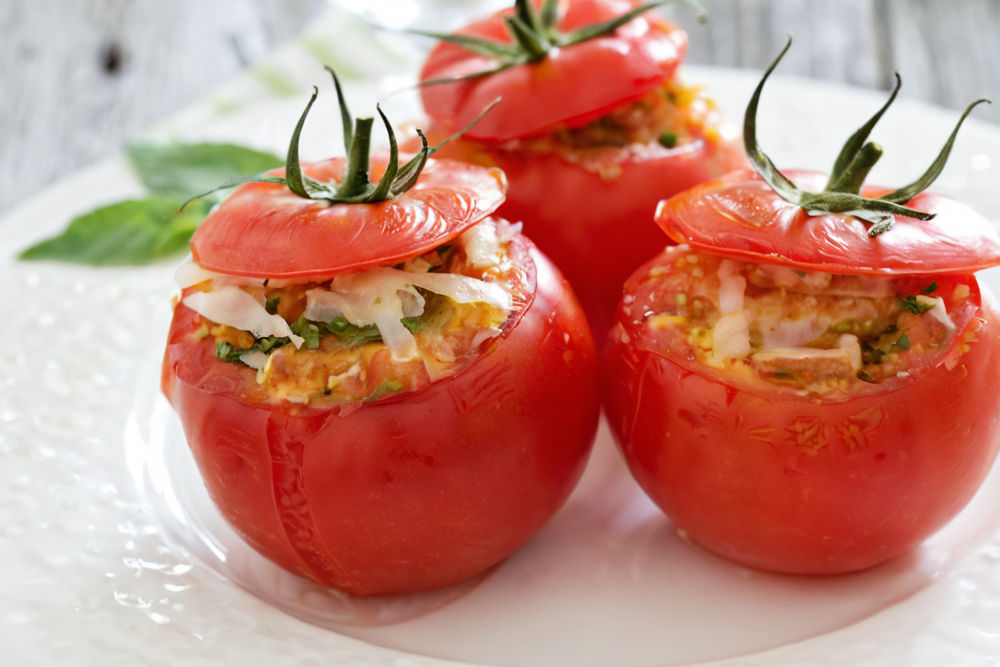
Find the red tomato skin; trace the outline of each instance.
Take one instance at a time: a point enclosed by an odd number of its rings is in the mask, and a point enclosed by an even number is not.
[[[797,268],[845,274],[893,275],[931,273],[970,273],[1000,264],[1000,236],[992,223],[967,205],[933,192],[922,192],[905,204],[909,207],[936,215],[933,219],[925,221],[898,216],[891,230],[872,239],[868,235],[869,225],[847,214],[813,215],[783,199],[752,170],[735,171],[681,193],[664,202],[657,210],[656,221],[672,240],[706,251],[752,262],[780,263]],[[783,170],[784,174],[804,190],[819,191],[824,187],[828,175],[806,170]],[[866,186],[861,193],[874,198],[890,191],[888,187]]]
[[[991,300],[967,324],[964,332],[973,332],[966,351],[951,370],[943,363],[893,391],[830,403],[771,395],[759,395],[696,372],[654,350],[642,348],[637,330],[620,309],[603,361],[603,397],[607,418],[632,474],[651,499],[672,519],[679,532],[707,549],[734,562],[769,571],[804,574],[833,574],[865,570],[914,548],[962,509],[975,493],[996,458],[1000,436],[1000,395],[995,391],[1000,365],[1000,316]]]
[[[613,33],[551,51],[540,63],[518,65],[481,77],[421,87],[422,103],[428,114],[451,134],[468,125],[499,97],[497,106],[464,134],[469,138],[499,142],[545,133],[559,125],[576,127],[602,116],[610,109],[638,98],[671,77],[687,52],[687,37],[683,30],[666,22],[645,16],[639,16]],[[439,42],[430,52],[420,74],[420,81],[453,78],[490,70],[497,66],[493,60],[446,42]],[[632,0],[573,0],[567,4],[559,28],[569,31],[618,17],[636,6]],[[502,17],[513,12],[509,9],[467,26],[457,32],[508,42],[510,38]]]
[[[438,246],[490,215],[503,201],[506,183],[502,173],[447,161],[430,159],[414,187],[396,197],[373,204],[336,204],[299,197],[282,184],[255,182],[242,185],[208,216],[192,237],[191,252],[197,263],[205,269],[223,274],[256,277],[307,279],[352,272],[405,260]],[[347,159],[340,157],[302,165],[303,173],[321,182],[341,182]],[[370,179],[376,183],[386,168],[387,158],[383,155],[372,158]],[[284,170],[275,170],[267,175],[282,176]]]
[[[210,344],[193,344],[188,336],[199,317],[181,304],[176,309],[164,362],[163,389],[180,416],[191,449],[209,492],[224,517],[252,547],[284,568],[320,584],[356,594],[402,593],[444,586],[485,570],[513,552],[541,527],[563,503],[581,475],[595,434],[599,408],[596,381],[596,351],[581,309],[557,269],[525,240],[538,273],[535,297],[517,323],[481,357],[459,373],[417,391],[342,410],[255,404],[240,399],[249,377],[234,365],[216,362]]]
[[[605,175],[555,154],[538,154],[459,138],[440,148],[439,155],[483,166],[498,167],[506,174],[509,185],[506,201],[498,208],[498,215],[512,221],[523,221],[526,234],[562,269],[583,305],[599,342],[611,324],[623,283],[636,268],[670,243],[652,217],[660,200],[745,164],[745,158],[736,138],[721,138],[717,141],[700,140],[671,149],[651,144],[642,154],[619,153],[626,149],[608,149],[608,163],[620,166],[618,175]],[[439,131],[432,127],[428,136],[436,136]]]

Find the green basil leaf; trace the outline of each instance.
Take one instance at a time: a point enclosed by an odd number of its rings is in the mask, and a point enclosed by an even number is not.
[[[144,264],[175,253],[186,248],[191,235],[207,214],[211,204],[194,201],[182,211],[179,202],[158,197],[149,197],[144,199],[128,200],[102,207],[73,219],[63,232],[40,242],[22,251],[18,257],[27,260],[57,260],[98,266]]]
[[[229,143],[179,143],[157,144],[141,142],[128,145],[128,155],[141,180],[151,193],[158,196],[183,201],[205,192],[213,186],[284,165],[284,159],[271,153]]]

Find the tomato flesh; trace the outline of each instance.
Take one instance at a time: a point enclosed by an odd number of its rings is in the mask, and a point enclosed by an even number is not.
[[[981,299],[973,276],[953,276],[952,282],[969,285],[967,303],[953,312],[956,328],[931,363],[876,385],[858,382],[853,390],[827,397],[763,382],[747,383],[733,374],[700,364],[695,356],[665,345],[648,323],[653,290],[643,284],[653,272],[670,276],[673,264],[667,252],[640,268],[629,280],[604,359],[604,400],[609,422],[633,475],[656,504],[672,519],[679,532],[725,558],[757,568],[782,572],[827,574],[867,569],[913,548],[955,515],[971,498],[996,458],[1000,435],[1000,396],[993,390],[1000,367],[1000,317],[989,295]],[[921,285],[935,278],[924,275]]]

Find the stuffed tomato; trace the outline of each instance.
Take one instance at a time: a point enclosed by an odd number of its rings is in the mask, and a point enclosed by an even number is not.
[[[285,171],[242,186],[208,217],[192,239],[192,259],[177,273],[182,289],[170,328],[163,369],[163,390],[180,416],[188,442],[211,497],[227,521],[254,549],[284,568],[320,584],[359,594],[398,593],[448,585],[492,566],[517,549],[553,515],[574,487],[589,453],[598,414],[594,345],[579,304],[556,269],[515,226],[490,215],[503,200],[505,183],[500,171],[428,159],[418,176],[386,159],[373,160],[372,175],[399,174],[413,182],[385,199],[344,202],[316,194],[338,191],[362,174],[363,185],[349,190],[371,192],[366,154],[359,170],[356,149],[347,157],[301,166],[296,159]]]
[[[793,573],[837,573],[866,569],[911,549],[953,517],[972,497],[996,458],[1000,433],[1000,313],[973,273],[1000,263],[1000,239],[990,222],[959,202],[921,191],[933,177],[935,166],[919,183],[894,191],[860,186],[877,148],[865,140],[881,111],[845,147],[832,178],[811,171],[778,172],[756,145],[753,121],[759,86],[744,125],[749,157],[760,172],[740,171],[668,199],[659,209],[656,220],[677,244],[642,266],[627,281],[606,354],[605,405],[610,423],[633,476],[683,535],[721,556],[756,568]],[[819,192],[824,183],[851,183],[849,188]]]
[[[514,10],[498,13],[447,36],[432,50],[420,74],[423,105],[431,121],[429,136],[446,136],[462,128],[496,98],[497,106],[479,123],[443,149],[442,155],[505,170],[510,183],[509,195],[498,213],[511,220],[524,221],[529,234],[567,275],[599,332],[606,330],[625,277],[666,242],[650,218],[659,199],[745,164],[731,137],[722,131],[716,106],[698,87],[683,83],[677,71],[687,49],[687,37],[680,28],[644,14],[652,5],[639,7],[630,0],[574,0],[564,3],[545,0],[538,8],[530,2],[519,0]]]

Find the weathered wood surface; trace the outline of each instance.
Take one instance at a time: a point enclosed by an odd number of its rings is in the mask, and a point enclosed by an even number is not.
[[[0,0],[0,212],[27,198],[54,180],[118,152],[125,140],[190,103],[293,36],[331,6],[321,0]],[[700,26],[686,8],[670,7],[665,11],[690,31],[690,62],[759,69],[766,65],[791,33],[796,43],[780,72],[885,89],[897,70],[904,76],[904,96],[958,109],[973,99],[984,96],[998,99],[992,108],[977,110],[976,117],[1000,124],[1000,0],[704,0],[712,19]],[[385,10],[390,0],[356,1],[356,7]],[[459,0],[435,0],[454,10]]]

